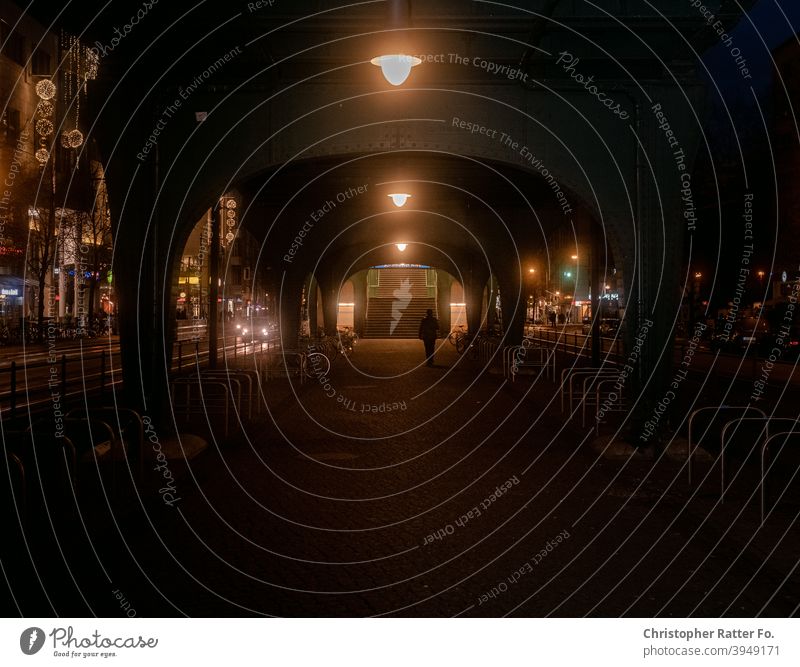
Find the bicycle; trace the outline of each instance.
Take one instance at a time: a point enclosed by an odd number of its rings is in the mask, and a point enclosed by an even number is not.
[[[451,345],[456,346],[457,341],[459,337],[467,334],[465,325],[459,325],[459,327],[455,329],[452,329],[448,337],[448,341]]]
[[[463,325],[461,325],[458,330],[453,330],[448,337],[448,341],[455,347],[458,354],[463,354],[469,347],[471,343],[471,337]]]
[[[346,328],[337,335],[336,346],[339,353],[346,356],[352,353],[357,342],[358,338],[357,334],[348,328]]]

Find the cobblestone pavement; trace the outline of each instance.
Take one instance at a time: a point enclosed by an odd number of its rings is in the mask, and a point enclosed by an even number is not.
[[[337,358],[329,374],[302,384],[275,379],[264,385],[268,412],[246,424],[244,433],[213,441],[211,448],[184,467],[174,466],[179,500],[173,508],[162,503],[155,486],[137,498],[119,510],[93,519],[86,528],[95,538],[90,549],[81,531],[66,538],[71,573],[54,564],[42,574],[52,593],[49,602],[38,590],[19,602],[27,613],[121,615],[113,590],[120,591],[139,615],[424,616],[785,616],[795,613],[800,597],[796,506],[788,504],[759,529],[758,504],[735,494],[720,506],[711,481],[694,492],[687,487],[684,463],[667,458],[607,460],[590,447],[591,431],[561,416],[555,384],[544,380],[508,383],[473,360],[459,358],[445,342],[432,369],[424,366],[421,341],[360,341],[351,359]],[[56,554],[52,543],[33,547]]]

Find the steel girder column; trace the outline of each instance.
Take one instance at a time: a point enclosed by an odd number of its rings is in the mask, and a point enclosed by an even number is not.
[[[601,230],[598,225],[590,225],[589,231],[590,247],[590,285],[592,321],[590,334],[591,338],[591,352],[592,366],[596,368],[601,366],[602,350],[602,344],[600,327],[601,323],[601,294],[603,290],[603,270],[604,260],[606,256]]]
[[[483,305],[484,293],[489,276],[489,271],[487,267],[481,265],[470,267],[469,271],[464,273],[464,289],[468,327],[470,335],[476,335],[480,330],[483,317]]]
[[[444,336],[451,330],[451,306],[450,308],[453,277],[448,273],[437,270],[436,288],[437,292],[436,299],[440,330]]]
[[[692,114],[686,113],[686,100],[670,85],[651,90],[652,107],[644,106],[638,110],[637,130],[646,159],[640,154],[636,162],[637,176],[636,247],[635,278],[627,296],[628,310],[634,310],[635,319],[627,315],[626,348],[630,387],[629,396],[637,402],[631,414],[629,439],[636,444],[646,444],[654,440],[643,435],[643,424],[653,417],[655,406],[664,398],[672,378],[674,324],[677,318],[681,295],[682,255],[685,234],[694,232],[694,196],[691,189],[692,167],[699,139],[698,129],[692,125]],[[694,95],[694,103],[702,107],[702,86],[687,87]],[[669,123],[675,137],[668,137],[663,130],[663,122]],[[662,428],[667,420],[662,418],[657,423]]]
[[[112,267],[116,295],[125,405],[144,412],[155,420],[165,415],[168,404],[168,377],[175,323],[170,297],[171,282],[163,277],[173,275],[166,251],[170,231],[160,228],[159,214],[162,204],[155,210],[159,187],[158,165],[155,159],[140,163],[131,155],[124,155],[128,144],[120,140],[121,149],[107,167],[106,174],[110,209],[121,214],[113,219],[115,248],[125,250],[115,253]],[[113,146],[125,132],[110,123],[97,133],[98,143]],[[132,134],[149,129],[149,117],[144,114],[136,118],[126,130]],[[129,114],[120,114],[119,118],[128,118]],[[132,257],[127,251],[136,253]]]
[[[501,306],[504,330],[504,343],[508,345],[516,345],[521,344],[524,334],[524,329],[527,301],[526,295],[523,291],[523,285],[519,273],[503,272],[497,278],[495,282],[499,287],[501,295]]]
[[[327,275],[318,275],[317,279],[319,283],[323,314],[325,335],[330,336],[337,336],[338,307],[340,282]]]
[[[494,274],[490,274],[486,287],[486,324],[487,330],[492,330],[495,326],[497,319],[496,302],[499,291],[498,279]]]
[[[306,283],[306,301],[310,332],[311,336],[316,336],[320,323],[318,317],[318,282],[313,274]]]
[[[350,280],[352,281],[354,292],[354,329],[359,336],[363,336],[366,320],[367,298],[367,271],[363,270],[351,275]]]
[[[277,305],[279,312],[279,318],[280,326],[279,335],[283,349],[295,349],[298,343],[301,321],[301,302],[304,280],[298,276],[284,275],[284,279],[280,287]]]

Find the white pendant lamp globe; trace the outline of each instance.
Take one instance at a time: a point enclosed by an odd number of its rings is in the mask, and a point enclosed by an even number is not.
[[[394,205],[399,208],[404,206],[411,195],[407,193],[392,193],[387,196],[391,198]]]
[[[420,58],[403,54],[389,54],[376,57],[371,60],[372,64],[380,67],[385,78],[392,86],[401,86],[407,79],[413,67],[418,65],[422,62]]]
[[[401,252],[404,252],[407,247],[407,244],[405,243],[397,243],[396,245],[397,249]]]

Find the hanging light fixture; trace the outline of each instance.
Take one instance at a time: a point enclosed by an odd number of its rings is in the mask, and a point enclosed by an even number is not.
[[[410,0],[385,0],[386,15],[385,26],[387,33],[385,37],[389,41],[384,43],[382,50],[383,55],[372,58],[371,63],[376,66],[381,68],[384,78],[393,86],[401,86],[408,78],[412,68],[421,64],[422,60],[416,56],[408,55],[409,45],[406,31],[410,29],[411,17]]]
[[[419,57],[402,54],[388,54],[373,58],[370,62],[374,65],[380,67],[384,77],[392,86],[401,86],[407,79],[410,74],[412,67],[419,65],[422,61]]]
[[[392,200],[395,206],[399,208],[404,206],[411,195],[407,193],[393,193],[388,195]]]
[[[397,243],[396,245],[397,249],[401,252],[403,252],[406,250],[407,246],[407,244],[405,243]]]

